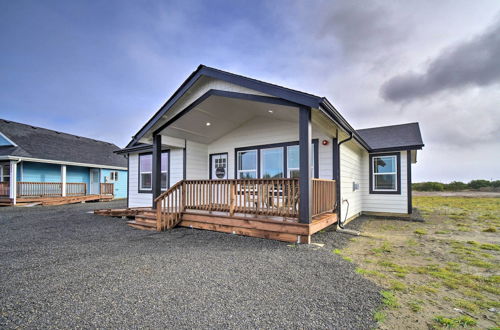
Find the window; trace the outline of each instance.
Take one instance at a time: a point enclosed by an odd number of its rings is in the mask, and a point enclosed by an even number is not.
[[[168,181],[169,153],[164,151],[161,155],[161,190],[167,190],[168,186]]]
[[[139,160],[140,186],[139,184],[140,190],[151,190],[152,188],[152,154],[143,154],[139,155]]]
[[[237,171],[237,177],[240,179],[244,179],[257,178],[257,150],[249,150],[245,151],[237,151],[237,162],[238,166]]]
[[[270,178],[280,178],[284,177],[284,170],[283,159],[284,155],[283,146],[278,148],[270,148],[261,150],[261,178],[269,179]]]
[[[118,181],[118,171],[111,171],[110,174],[110,181]]]
[[[298,178],[300,173],[299,166],[300,168],[300,152],[299,145],[287,146],[287,166],[288,174],[287,172],[289,178]],[[315,177],[315,142],[311,146],[312,150],[311,155],[311,177]]]
[[[287,173],[289,178],[298,178],[300,173],[299,169],[300,163],[299,156],[299,148],[298,144],[293,146],[288,146],[287,149],[287,167],[288,173]]]
[[[8,164],[4,164],[6,165],[0,165],[0,182],[10,182],[10,165]]]
[[[236,162],[235,177],[238,178],[298,178],[300,173],[300,150],[298,142],[281,143],[241,148],[235,150],[236,154]],[[311,177],[318,177],[318,172],[317,160],[318,154],[318,140],[314,139],[311,145]]]
[[[144,191],[148,192],[152,190],[152,154],[139,154],[139,192]],[[167,190],[168,186],[168,179],[169,157],[169,151],[164,151],[161,155],[161,190]]]
[[[400,157],[399,153],[397,154],[385,154],[371,155],[370,158],[370,193],[400,193],[400,168],[399,170]]]

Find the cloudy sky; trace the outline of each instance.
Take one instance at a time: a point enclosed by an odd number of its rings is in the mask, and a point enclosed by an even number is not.
[[[200,63],[328,97],[355,128],[419,121],[426,146],[414,168],[414,181],[441,180],[500,179],[500,4],[499,0],[385,1],[226,1],[16,1],[0,0],[0,118],[12,120],[109,141],[123,147],[144,123]]]

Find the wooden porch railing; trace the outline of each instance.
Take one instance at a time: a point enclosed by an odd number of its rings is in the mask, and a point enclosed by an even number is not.
[[[313,216],[321,214],[327,212],[331,212],[335,209],[336,197],[336,180],[314,179],[312,181],[312,212]]]
[[[87,191],[87,187],[86,183],[67,183],[66,186],[66,195],[69,196],[79,196],[86,195]]]
[[[8,182],[0,182],[0,196],[5,197],[9,197],[10,195],[10,183]]]
[[[53,197],[62,195],[62,183],[58,182],[17,182],[17,197]]]
[[[231,179],[227,180],[186,180],[180,181],[156,198],[157,226],[158,231],[173,228],[181,221],[182,213],[187,209],[229,212],[230,216],[236,213],[247,213],[261,215],[299,218],[298,207],[300,195],[299,183],[298,179]],[[312,211],[313,216],[334,210],[336,199],[336,186],[334,180],[313,179],[312,196],[313,207]]]
[[[114,184],[112,183],[101,183],[100,186],[100,194],[103,195],[113,195],[114,193]]]

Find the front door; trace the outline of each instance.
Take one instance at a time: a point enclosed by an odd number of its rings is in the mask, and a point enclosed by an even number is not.
[[[99,169],[90,169],[90,189],[89,193],[92,194],[99,194],[100,192],[100,186]]]
[[[210,179],[214,180],[219,179],[227,179],[228,177],[228,170],[227,166],[228,154],[226,153],[221,153],[217,154],[211,154],[210,157]]]

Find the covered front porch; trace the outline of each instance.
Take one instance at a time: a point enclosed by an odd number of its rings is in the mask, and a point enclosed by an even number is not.
[[[26,169],[26,163],[14,160],[4,162],[0,162],[0,206],[31,204],[40,205],[57,205],[91,201],[109,200],[114,198],[114,183],[103,183],[99,182],[98,170],[90,169],[90,176],[91,180],[86,182],[68,182],[67,169],[67,165],[35,163],[31,162],[27,164],[39,165],[38,176],[28,176]],[[40,178],[42,177],[48,181],[31,181],[30,178]],[[89,168],[79,167],[72,167],[72,169],[80,169],[89,172]]]
[[[129,152],[130,174],[138,173],[138,177],[129,190],[129,203],[133,206],[146,206],[142,202],[147,193],[151,198],[149,209],[142,209],[130,225],[158,230],[171,229],[175,225],[297,242],[309,242],[311,234],[338,221],[338,167],[334,164],[338,155],[338,137],[345,138],[334,123],[320,110],[279,98],[226,90],[209,89],[190,103],[184,102],[185,106],[174,107],[153,123],[147,133],[137,140],[142,144],[123,151]]]

